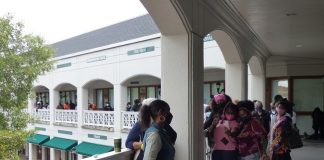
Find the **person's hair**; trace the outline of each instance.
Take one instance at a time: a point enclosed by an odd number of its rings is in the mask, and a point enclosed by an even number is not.
[[[253,102],[249,100],[247,100],[243,101],[238,102],[238,104],[237,105],[239,110],[243,110],[242,109],[248,112],[249,113],[251,113],[254,109],[254,103]]]
[[[284,99],[283,98],[281,95],[275,95],[274,97],[274,101],[275,103]]]
[[[228,102],[225,107],[224,109],[224,113],[228,113],[228,111],[232,111],[233,115],[235,115],[236,118],[238,114],[238,109],[237,105],[233,104],[232,102]]]
[[[263,106],[262,102],[257,100],[254,104],[256,106],[254,107],[261,108],[263,109]]]
[[[135,99],[134,102],[136,104],[140,103],[140,100],[139,99]]]
[[[140,112],[140,117],[141,127],[142,131],[146,130],[149,126],[151,122],[151,117],[154,121],[159,114],[164,114],[170,111],[170,107],[169,106],[165,101],[161,100],[154,100],[148,105],[143,105]]]
[[[286,113],[291,114],[289,115],[293,116],[292,111],[293,113],[293,103],[289,102],[287,99],[283,99],[277,102],[277,106],[275,107],[278,107],[280,105],[285,109]]]

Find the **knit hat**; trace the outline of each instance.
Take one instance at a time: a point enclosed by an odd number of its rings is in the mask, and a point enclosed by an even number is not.
[[[214,100],[216,103],[225,102],[226,100],[226,96],[223,94],[218,94],[214,96]]]

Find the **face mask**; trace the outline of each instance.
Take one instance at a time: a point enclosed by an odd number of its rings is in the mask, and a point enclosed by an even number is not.
[[[244,123],[250,122],[248,121],[252,118],[249,116],[244,116],[246,117],[241,117],[239,118],[239,122]]]
[[[232,114],[225,114],[225,118],[230,121],[231,121],[235,119],[235,116]]]
[[[277,107],[276,110],[276,112],[279,114],[277,115],[281,115],[280,116],[285,114],[285,110],[281,108]]]
[[[165,123],[169,125],[172,121],[173,117],[174,116],[170,113],[168,114],[167,114],[165,119]]]
[[[262,109],[260,108],[255,108],[255,111],[258,112],[262,112]]]

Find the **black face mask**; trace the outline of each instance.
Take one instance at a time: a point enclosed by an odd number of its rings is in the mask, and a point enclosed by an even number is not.
[[[246,116],[244,117],[239,117],[238,120],[240,123],[244,123],[244,124],[248,123],[251,119],[251,116]]]
[[[170,125],[171,121],[172,123],[173,115],[170,113],[166,115],[165,120],[165,124],[166,124]]]

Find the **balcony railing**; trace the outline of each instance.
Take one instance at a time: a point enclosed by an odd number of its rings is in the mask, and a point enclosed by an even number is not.
[[[105,127],[114,127],[114,112],[112,111],[100,111],[84,110],[83,113],[83,124],[86,125],[96,126]]]
[[[138,120],[138,112],[134,112],[122,111],[122,128],[125,129],[131,129]]]
[[[55,113],[54,116],[55,122],[62,123],[66,123],[77,124],[78,122],[78,114],[77,110],[69,110],[55,109]]]
[[[50,110],[48,109],[32,109],[32,113],[31,113],[34,118],[38,121],[40,121],[49,122],[50,120]]]
[[[132,160],[133,152],[132,150],[128,149],[124,148],[126,149],[122,149],[121,152],[117,152],[113,151],[106,153],[98,155],[95,155],[91,157],[83,159],[84,160]]]

